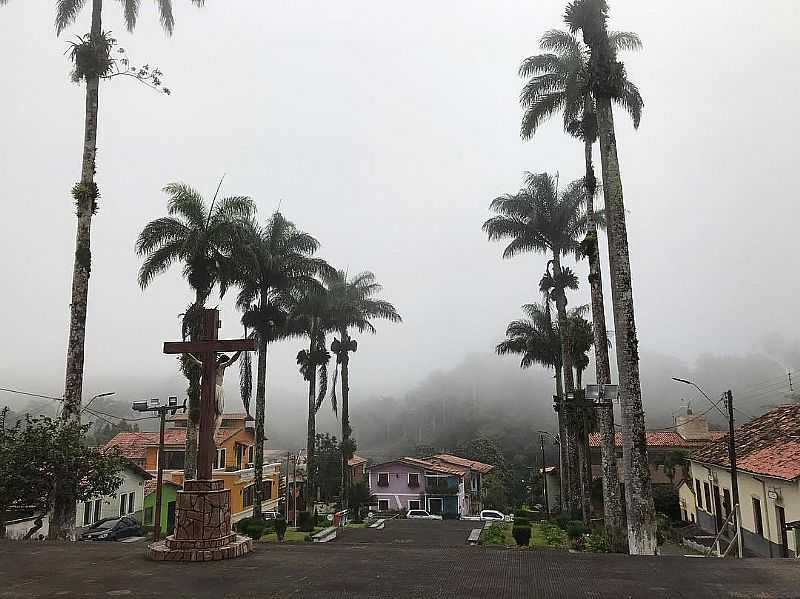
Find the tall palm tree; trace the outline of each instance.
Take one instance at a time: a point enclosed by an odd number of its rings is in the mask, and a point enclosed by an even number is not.
[[[330,321],[332,329],[340,336],[331,343],[331,350],[336,356],[336,361],[332,389],[332,401],[336,405],[336,386],[338,369],[341,368],[341,416],[342,482],[340,497],[342,505],[346,508],[349,496],[348,461],[354,454],[355,446],[351,439],[352,433],[349,416],[349,353],[357,350],[357,341],[350,336],[350,329],[356,329],[360,333],[368,332],[373,334],[377,331],[371,321],[375,319],[384,319],[394,322],[401,322],[402,318],[391,303],[374,297],[382,291],[372,272],[366,271],[349,278],[345,271],[338,270],[325,279],[330,299]]]
[[[520,367],[524,369],[536,364],[553,369],[555,382],[555,395],[559,398],[563,397],[562,372],[563,360],[559,327],[553,322],[550,307],[550,302],[547,298],[542,304],[534,303],[522,305],[526,318],[511,321],[506,330],[506,339],[496,346],[496,353],[500,355],[516,354],[521,356]],[[567,488],[565,471],[567,462],[566,447],[567,434],[563,410],[557,412],[560,442],[559,453],[561,484],[562,490]],[[566,502],[566,498],[562,492],[562,509],[566,512],[569,508]]]
[[[581,180],[572,182],[562,193],[558,192],[556,179],[546,173],[538,174],[526,173],[525,186],[516,193],[499,197],[492,201],[490,207],[497,215],[487,220],[482,227],[490,240],[511,239],[503,253],[503,258],[510,258],[525,252],[551,253],[551,258],[548,262],[547,274],[553,283],[551,293],[556,305],[561,339],[565,395],[574,392],[571,345],[567,323],[567,300],[565,291],[571,272],[561,268],[561,257],[578,252],[578,239],[585,231],[586,221],[583,209],[585,202],[585,190]],[[578,469],[574,420],[572,406],[562,399],[559,408],[567,411],[566,424],[569,435],[561,442],[567,444],[567,486],[562,492],[566,491],[568,509],[574,513],[581,509],[579,498],[582,489],[578,475]]]
[[[241,239],[241,230],[256,209],[250,197],[240,196],[218,198],[219,186],[210,204],[205,201],[198,191],[183,183],[171,183],[163,189],[169,197],[167,207],[168,216],[162,217],[148,223],[141,232],[136,243],[136,253],[144,259],[137,278],[142,290],[150,285],[156,276],[168,270],[173,263],[180,262],[183,266],[183,274],[196,296],[183,319],[184,336],[195,340],[199,332],[200,314],[215,285],[219,284],[221,297],[231,283],[230,257]],[[184,475],[187,480],[196,477],[197,436],[200,408],[200,369],[193,361],[181,356],[181,370],[188,379],[189,417],[187,428]]]
[[[642,407],[638,349],[624,203],[613,118],[612,101],[625,97],[626,79],[624,65],[617,60],[615,46],[606,26],[608,7],[606,0],[575,0],[566,6],[565,21],[571,32],[582,31],[584,43],[590,48],[589,77],[592,95],[595,101],[601,157],[603,187],[606,211],[616,345],[623,434],[623,462],[625,466],[625,482],[629,551],[633,554],[655,554],[657,549],[655,512],[647,456],[645,416]]]
[[[263,498],[263,456],[266,398],[267,356],[269,343],[291,334],[286,327],[291,295],[301,293],[319,285],[313,277],[332,270],[324,260],[312,257],[320,245],[315,238],[300,230],[277,210],[263,227],[252,220],[243,228],[243,239],[234,252],[234,282],[240,289],[237,299],[237,306],[243,312],[242,323],[253,331],[252,335],[257,341],[257,373],[256,396],[254,476],[256,495],[253,506],[253,518],[260,518]],[[249,413],[250,393],[252,377],[249,360],[244,360],[241,371],[242,399]]]
[[[573,34],[551,29],[540,39],[540,48],[548,52],[527,58],[520,67],[520,75],[528,79],[520,98],[524,111],[521,134],[524,139],[530,139],[544,121],[558,112],[562,112],[564,131],[584,141],[585,181],[587,193],[587,233],[582,248],[589,261],[592,315],[595,340],[595,359],[596,381],[604,385],[612,382],[607,345],[602,341],[607,339],[599,248],[594,206],[596,180],[592,162],[592,148],[597,138],[597,121],[589,74],[589,51]],[[612,550],[625,551],[627,547],[624,531],[624,520],[619,490],[614,440],[615,434],[613,408],[600,408],[598,418],[602,441],[601,445],[605,526]],[[635,128],[638,128],[643,102],[636,86],[627,80],[620,89],[621,94],[613,100],[629,112]],[[641,44],[637,35],[627,32],[610,32],[610,41],[617,50],[638,49]]]
[[[320,408],[327,392],[328,377],[327,366],[330,360],[330,354],[327,349],[326,336],[331,329],[330,318],[330,299],[326,288],[321,285],[300,296],[292,307],[289,325],[291,331],[295,334],[300,333],[308,339],[308,349],[299,351],[296,358],[300,373],[308,383],[308,402],[306,480],[305,494],[307,511],[313,512],[316,495],[316,466],[315,461],[316,415]]]
[[[99,190],[94,179],[96,168],[96,148],[99,101],[99,80],[108,73],[112,63],[110,59],[111,39],[102,29],[102,0],[91,0],[92,8],[90,33],[74,46],[71,56],[75,62],[75,79],[85,81],[86,89],[82,161],[80,181],[74,185],[71,193],[76,203],[77,225],[70,307],[70,325],[67,349],[64,400],[60,417],[69,421],[80,421],[84,363],[85,331],[88,297],[88,288],[91,269],[91,221],[98,208]],[[76,489],[67,488],[56,481],[53,515],[50,519],[50,537],[60,539],[74,537],[75,506]],[[74,22],[88,0],[59,0],[56,4],[56,31],[59,35],[65,28]],[[133,31],[138,16],[139,0],[121,0],[126,25],[129,31]],[[170,35],[174,25],[170,0],[159,0],[158,7],[162,25]],[[205,0],[191,0],[200,7]],[[0,6],[7,4],[8,0],[0,0]]]

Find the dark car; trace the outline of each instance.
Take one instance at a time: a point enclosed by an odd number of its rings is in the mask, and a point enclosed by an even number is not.
[[[112,541],[135,536],[145,536],[145,531],[135,518],[127,516],[119,518],[108,518],[98,521],[81,534],[80,540],[87,541]]]

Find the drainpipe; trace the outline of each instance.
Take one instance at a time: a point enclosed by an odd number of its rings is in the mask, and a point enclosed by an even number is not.
[[[769,507],[767,494],[765,482],[762,478],[760,481],[762,486],[762,494],[764,502],[763,516],[765,517],[766,522],[766,526],[768,545],[769,554],[770,558],[774,557],[773,555],[771,535],[771,529],[769,517]]]

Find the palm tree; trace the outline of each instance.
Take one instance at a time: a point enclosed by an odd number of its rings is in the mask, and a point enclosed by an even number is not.
[[[71,57],[75,62],[74,78],[78,81],[85,80],[86,90],[81,178],[73,187],[71,192],[76,204],[77,224],[70,309],[70,327],[67,348],[64,400],[62,404],[61,419],[80,422],[84,363],[85,331],[88,297],[88,287],[91,269],[91,221],[98,208],[99,190],[94,180],[99,100],[99,82],[109,71],[113,62],[110,58],[112,40],[102,29],[102,0],[91,0],[92,5],[90,33],[73,46]],[[54,507],[50,522],[50,538],[63,539],[74,537],[75,506],[75,489],[66,488],[56,481]],[[56,31],[59,35],[65,28],[74,22],[88,0],[59,0],[56,4]],[[121,0],[126,25],[129,31],[133,31],[138,16],[139,0]],[[162,26],[171,35],[174,24],[170,0],[159,0],[158,5]],[[195,5],[202,6],[205,0],[191,0]],[[0,0],[0,6],[7,4],[8,0]]]
[[[167,208],[168,215],[148,223],[141,232],[136,243],[136,254],[145,258],[137,277],[142,290],[151,284],[156,276],[166,271],[175,262],[183,263],[183,274],[195,294],[194,301],[187,310],[183,320],[184,338],[196,339],[199,332],[200,314],[215,285],[219,284],[221,297],[231,283],[230,257],[240,240],[242,227],[256,210],[251,198],[240,196],[218,198],[219,186],[209,206],[196,189],[182,183],[172,183],[163,188],[169,197]],[[194,362],[181,356],[181,370],[188,379],[189,417],[187,432],[184,471],[185,480],[196,476],[197,437],[197,425],[199,421],[200,369]]]
[[[611,383],[611,375],[607,344],[603,340],[607,339],[597,226],[593,202],[596,191],[596,181],[592,161],[592,147],[597,138],[597,123],[594,100],[589,79],[589,51],[573,34],[551,29],[540,39],[540,48],[548,53],[530,57],[522,62],[519,75],[529,78],[519,99],[525,111],[521,131],[523,139],[530,139],[545,120],[559,111],[563,113],[564,130],[584,142],[585,175],[584,180],[587,192],[587,231],[582,250],[589,260],[592,315],[595,340],[596,381],[601,384]],[[613,551],[625,551],[627,546],[624,531],[624,520],[619,490],[614,439],[615,434],[613,408],[599,408],[599,423],[602,442],[601,446],[605,521],[607,535]],[[639,124],[643,102],[637,88],[630,81],[625,81],[620,95],[613,100],[629,112],[637,129]],[[638,49],[641,44],[637,35],[626,32],[610,32],[610,40],[616,49]]]
[[[492,201],[490,208],[498,214],[484,223],[483,228],[490,240],[511,239],[503,254],[503,258],[510,258],[524,252],[551,253],[552,257],[548,262],[546,277],[552,282],[551,295],[556,304],[561,340],[565,394],[574,392],[571,347],[566,307],[567,301],[565,290],[573,275],[561,267],[561,257],[578,251],[578,237],[585,232],[586,222],[583,206],[585,202],[585,190],[581,180],[572,182],[563,192],[558,193],[556,179],[545,173],[539,174],[526,173],[524,187],[516,193],[499,197]],[[576,443],[571,407],[562,398],[560,408],[568,411],[566,426],[569,433],[562,443],[566,442],[567,466],[566,471],[568,484],[562,492],[566,492],[568,505],[571,512],[580,509],[578,500],[582,488],[578,477]]]
[[[524,369],[536,364],[554,369],[555,395],[559,398],[563,398],[562,373],[563,360],[560,334],[558,325],[553,323],[550,307],[550,302],[546,299],[542,304],[536,303],[522,305],[522,309],[526,317],[509,323],[506,330],[506,339],[496,346],[496,354],[501,355],[515,354],[521,356],[520,367]],[[567,489],[565,471],[568,459],[566,453],[567,446],[566,442],[567,434],[564,413],[560,408],[557,412],[560,442],[559,447],[560,473],[563,489]],[[569,509],[563,492],[561,498],[562,508],[565,512]]]
[[[325,261],[313,256],[319,246],[318,240],[298,229],[277,210],[263,227],[251,220],[243,230],[243,241],[237,247],[234,257],[234,282],[240,289],[237,299],[237,306],[243,312],[242,323],[253,331],[252,335],[258,342],[257,359],[254,477],[256,494],[253,506],[253,518],[261,518],[263,469],[263,456],[266,396],[267,354],[269,343],[291,334],[286,327],[291,294],[300,293],[318,285],[313,276],[332,270]],[[241,376],[243,402],[249,414],[250,393],[252,377],[249,358],[242,361]]]
[[[575,0],[567,5],[565,21],[572,33],[582,31],[584,43],[590,48],[589,67],[589,79],[592,95],[595,101],[601,157],[603,188],[605,201],[610,264],[623,435],[623,458],[625,465],[625,486],[629,549],[632,554],[655,554],[657,549],[655,512],[647,456],[645,417],[642,406],[638,348],[623,194],[613,120],[612,101],[624,98],[627,81],[624,65],[616,59],[616,48],[606,27],[608,6],[605,0]]]
[[[357,341],[351,338],[349,331],[352,327],[360,333],[368,332],[374,334],[376,330],[370,319],[384,319],[394,322],[401,322],[402,318],[391,303],[374,297],[382,290],[373,273],[368,271],[363,272],[348,279],[346,271],[338,270],[325,279],[330,299],[330,323],[333,330],[339,335],[339,339],[334,339],[330,347],[336,358],[332,389],[332,402],[336,406],[336,386],[338,369],[341,368],[341,410],[342,484],[340,496],[342,504],[346,508],[349,497],[348,462],[355,452],[355,446],[351,438],[352,432],[349,416],[349,353],[357,350]]]
[[[330,318],[330,301],[328,290],[320,284],[299,297],[292,307],[290,318],[289,327],[293,334],[300,333],[309,340],[308,349],[299,351],[296,360],[301,374],[308,383],[307,459],[306,460],[306,510],[313,513],[316,496],[315,486],[316,468],[315,460],[316,415],[320,408],[327,392],[328,377],[327,366],[330,360],[330,354],[327,349],[326,336],[331,329]]]

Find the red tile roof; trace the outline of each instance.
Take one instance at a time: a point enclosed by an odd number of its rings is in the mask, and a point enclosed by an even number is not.
[[[441,462],[445,462],[449,464],[473,470],[480,473],[486,473],[493,469],[493,465],[486,464],[481,462],[460,457],[449,454],[438,454],[425,459],[436,463]]]
[[[401,463],[428,471],[459,476],[464,474],[465,470],[450,464],[438,464],[422,459],[406,457],[399,458],[378,464],[374,464],[367,467],[368,471],[388,464],[397,463]]]
[[[144,497],[156,491],[156,484],[157,482],[155,478],[153,478],[144,482]],[[162,483],[163,485],[167,485],[175,487],[179,489],[183,487],[171,480],[165,478]]]
[[[765,414],[746,423],[735,432],[735,440],[737,455],[737,468],[751,473],[789,480],[800,478],[800,404],[791,404],[778,407]],[[719,440],[692,453],[691,459],[698,462],[729,468],[728,449],[727,441]]]
[[[348,465],[352,467],[357,466],[359,466],[367,462],[367,459],[357,455],[353,455],[353,457],[348,460]]]
[[[647,431],[646,434],[647,443],[649,447],[673,447],[689,449],[696,449],[702,447],[711,442],[724,437],[726,433],[722,431],[711,431],[711,440],[689,440],[685,439],[675,431]],[[597,448],[601,447],[601,437],[599,433],[590,433],[589,440],[590,447]],[[622,434],[618,432],[615,435],[615,447],[622,448]]]
[[[115,448],[125,457],[132,460],[141,460],[145,458],[145,448],[149,446],[157,446],[159,442],[159,432],[120,432],[103,446],[102,451],[107,452]],[[176,446],[181,447],[186,444],[186,428],[165,429],[165,446]],[[219,446],[230,437],[242,429],[238,428],[220,428],[215,436],[215,444]]]

